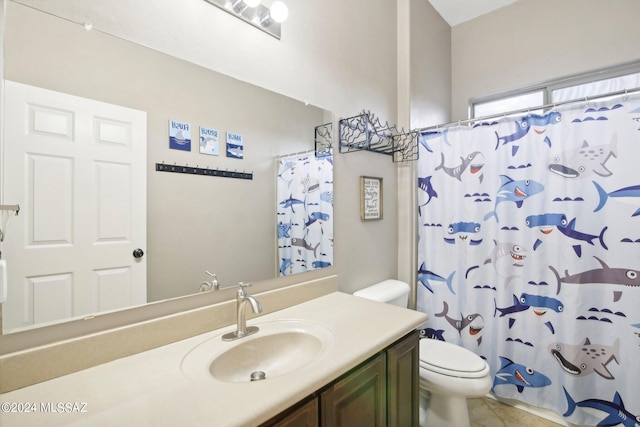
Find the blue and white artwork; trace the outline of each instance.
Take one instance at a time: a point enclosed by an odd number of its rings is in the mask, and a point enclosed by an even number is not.
[[[278,159],[277,192],[277,205],[278,257],[280,276],[282,276],[329,267],[333,265],[333,167],[332,156],[325,156],[318,158],[313,153],[288,156]]]
[[[243,137],[241,134],[230,132],[226,132],[226,145],[227,157],[239,159],[244,159],[244,144]]]
[[[424,330],[439,331],[438,338],[469,348],[488,362],[493,378],[492,392],[499,397],[514,399],[557,412],[571,424],[609,426],[640,426],[640,363],[640,175],[637,167],[640,156],[640,99],[619,97],[600,102],[576,103],[539,114],[423,132],[419,139],[418,178],[417,182],[419,227],[417,308],[430,316]]]
[[[219,155],[219,130],[205,127],[200,126],[200,154]]]
[[[188,123],[175,120],[169,120],[169,145],[170,149],[174,149],[186,151],[191,151],[191,125]]]

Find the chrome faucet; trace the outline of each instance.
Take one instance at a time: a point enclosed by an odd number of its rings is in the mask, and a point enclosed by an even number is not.
[[[245,288],[252,285],[249,283],[240,282],[239,285],[240,288],[237,292],[237,326],[236,331],[227,333],[222,336],[222,340],[229,341],[241,338],[258,332],[259,328],[255,326],[246,327],[246,306],[250,305],[254,313],[262,313],[262,307],[259,301],[254,297],[248,295]]]
[[[208,275],[212,277],[212,278],[211,282],[203,281],[200,286],[199,291],[200,292],[216,291],[220,289],[220,285],[217,279],[217,275],[208,271],[205,271]]]

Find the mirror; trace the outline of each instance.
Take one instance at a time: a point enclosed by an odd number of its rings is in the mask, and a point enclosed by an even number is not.
[[[10,0],[7,4],[5,56],[5,79],[88,99],[146,112],[146,179],[147,187],[146,244],[141,244],[147,274],[146,301],[153,302],[196,293],[203,281],[211,279],[205,272],[215,273],[222,287],[277,277],[280,273],[277,257],[276,202],[275,186],[279,159],[283,155],[314,150],[314,127],[333,120],[330,112],[234,79],[196,65],[104,33],[97,29],[88,32],[82,25]],[[236,179],[224,177],[160,172],[156,170],[156,164],[175,165],[250,173],[253,179]],[[191,124],[192,151],[169,149],[169,124],[171,120]],[[218,155],[201,154],[197,140],[200,126],[220,131]],[[225,154],[226,132],[243,135],[244,151],[242,160]],[[5,243],[24,228],[30,213],[24,209],[8,225]],[[29,327],[29,321],[10,322],[3,314],[3,333],[13,332]],[[73,317],[92,314],[86,311],[68,313]],[[10,252],[2,255],[11,267]],[[13,142],[5,139],[5,145]]]

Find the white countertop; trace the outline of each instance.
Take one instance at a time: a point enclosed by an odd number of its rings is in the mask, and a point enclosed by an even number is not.
[[[181,361],[189,351],[202,342],[235,329],[234,325],[28,387],[0,395],[0,425],[4,427],[21,426],[137,426],[248,426],[257,425],[269,419],[330,382],[425,322],[428,317],[423,313],[371,301],[340,292],[336,292],[298,305],[249,320],[247,325],[258,325],[262,322],[284,319],[298,319],[319,322],[334,333],[335,341],[329,355],[302,375],[291,374],[252,383],[231,383],[199,381],[186,377],[181,370]],[[49,414],[41,411],[51,407]],[[51,410],[61,409],[57,414]]]

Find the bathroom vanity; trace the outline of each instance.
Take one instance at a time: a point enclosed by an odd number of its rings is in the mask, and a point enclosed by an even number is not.
[[[336,425],[335,419],[350,420],[349,425],[369,425],[374,418],[384,425],[408,425],[403,416],[417,417],[418,379],[417,328],[428,318],[422,313],[364,299],[340,292],[334,292],[305,302],[249,320],[247,324],[261,327],[258,333],[230,343],[222,341],[221,335],[235,329],[233,325],[77,372],[0,395],[0,402],[6,402],[0,415],[0,425],[9,427],[27,424],[31,426],[108,426],[115,425],[150,426],[191,426]],[[266,368],[266,379],[252,382],[244,374],[238,378],[226,371],[246,369],[231,358],[235,346],[243,345],[248,350],[252,345],[242,340],[260,339],[274,344],[279,337],[300,341],[299,348],[309,349],[311,356],[303,363],[296,365],[296,350],[287,351],[287,362],[282,369],[273,364]],[[261,349],[258,353],[277,360],[278,345],[274,345],[272,355]],[[237,360],[247,359],[243,353],[237,353]],[[214,363],[226,362],[216,368]]]
[[[320,426],[325,427],[342,425],[357,426],[371,425],[402,426],[418,425],[419,385],[418,365],[419,351],[418,347],[419,333],[414,331],[362,364],[287,410],[265,423],[260,427],[275,426],[281,427],[290,426]]]

